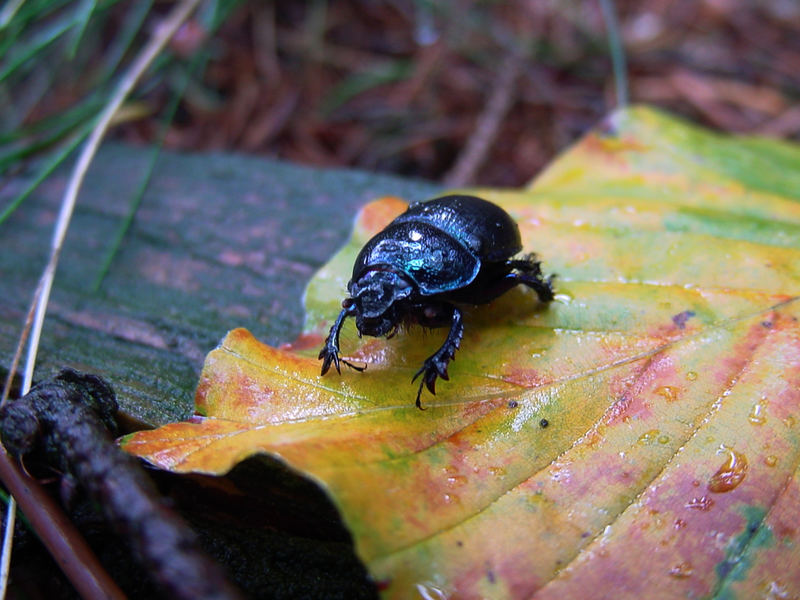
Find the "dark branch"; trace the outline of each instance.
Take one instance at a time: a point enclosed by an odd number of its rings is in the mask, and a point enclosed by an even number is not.
[[[36,386],[25,397],[0,407],[0,434],[6,449],[17,457],[42,448],[51,463],[74,480],[103,511],[111,527],[122,536],[167,595],[179,599],[238,599],[241,595],[226,580],[220,567],[200,550],[194,532],[161,501],[154,485],[133,458],[121,451],[115,444],[108,430],[116,428],[114,417],[117,405],[113,390],[102,378],[65,369],[54,379]]]

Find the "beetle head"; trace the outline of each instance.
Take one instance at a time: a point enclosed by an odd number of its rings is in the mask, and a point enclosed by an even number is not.
[[[349,282],[349,289],[351,297],[344,301],[343,305],[346,309],[351,307],[356,320],[356,324],[360,333],[376,337],[384,335],[394,328],[402,316],[398,306],[398,302],[410,296],[413,290],[412,284],[395,271],[387,270],[371,270],[361,276],[358,280]]]

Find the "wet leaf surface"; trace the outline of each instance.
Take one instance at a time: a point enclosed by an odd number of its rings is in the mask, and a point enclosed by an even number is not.
[[[800,323],[800,206],[797,202],[800,150],[780,143],[719,137],[644,108],[618,114],[555,162],[528,190],[474,192],[505,207],[519,221],[525,250],[539,253],[546,272],[557,273],[557,300],[544,308],[528,290],[514,290],[490,305],[467,310],[465,340],[436,396],[423,395],[424,412],[415,409],[411,376],[446,334],[412,329],[389,340],[357,337],[352,323],[342,333],[342,350],[350,361],[369,366],[364,374],[349,370],[320,377],[316,354],[341,302],[354,256],[364,242],[405,206],[391,197],[368,205],[358,217],[352,239],[313,279],[306,293],[306,331],[294,345],[276,349],[259,343],[244,329],[233,330],[206,359],[197,392],[195,418],[125,438],[124,448],[163,468],[179,472],[225,473],[245,457],[265,451],[315,480],[327,490],[354,536],[357,549],[387,598],[428,597],[550,598],[577,597],[791,597],[800,594],[800,551],[796,524],[800,517]]]

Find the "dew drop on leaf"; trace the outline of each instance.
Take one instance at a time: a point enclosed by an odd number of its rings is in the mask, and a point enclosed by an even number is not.
[[[659,386],[654,392],[668,401],[675,401],[678,396],[678,388],[671,386]]]
[[[693,568],[689,562],[684,561],[676,565],[670,569],[669,574],[670,576],[683,579],[688,578],[693,574]]]
[[[416,588],[420,598],[424,600],[444,600],[447,596],[444,591],[429,582],[425,582],[423,583],[417,583]]]
[[[748,417],[748,421],[752,424],[757,425],[763,425],[766,421],[766,408],[768,403],[766,399],[762,398],[760,401],[753,406],[750,413]]]
[[[783,583],[779,581],[771,581],[764,586],[765,593],[764,598],[768,600],[779,600],[787,599],[792,597],[789,591]]]
[[[506,475],[506,470],[502,467],[493,466],[488,468],[489,473],[494,476],[498,477],[502,477]]]
[[[768,455],[770,456],[765,457],[764,462],[767,466],[772,467],[776,466],[778,460],[777,456],[773,455]]]
[[[658,439],[659,433],[660,435],[660,430],[656,429],[652,429],[644,433],[638,438],[638,442],[643,445],[651,444],[653,442]]]
[[[563,304],[568,305],[573,301],[573,296],[569,294],[564,292],[554,294],[554,300]]]
[[[714,503],[713,499],[706,496],[692,498],[685,506],[688,508],[703,511],[707,511],[711,509]]]
[[[447,478],[448,484],[453,487],[459,487],[465,485],[467,482],[467,478],[463,476],[459,475],[452,475]]]
[[[722,493],[730,491],[737,487],[745,477],[748,467],[748,461],[744,455],[731,449],[727,449],[728,455],[725,462],[711,478],[708,484],[709,491],[716,493]]]
[[[697,379],[698,375],[695,371],[688,371],[686,375],[687,380],[691,381],[695,381]]]

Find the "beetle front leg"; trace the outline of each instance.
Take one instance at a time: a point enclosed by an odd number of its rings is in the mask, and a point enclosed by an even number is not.
[[[340,366],[340,361],[349,367],[358,371],[364,371],[366,367],[359,367],[339,357],[339,337],[341,329],[345,319],[354,314],[354,310],[352,306],[348,306],[341,311],[333,325],[322,349],[319,354],[318,358],[323,360],[321,371],[321,375],[325,375],[328,371],[332,362],[338,373],[341,373]]]
[[[423,374],[416,398],[416,407],[422,409],[420,400],[423,386],[427,387],[431,393],[435,395],[435,383],[438,376],[445,380],[449,380],[447,369],[449,362],[454,359],[455,353],[459,346],[463,335],[463,321],[461,312],[456,306],[446,305],[451,311],[451,327],[445,342],[436,352],[425,360],[422,366],[413,377],[412,381]]]

